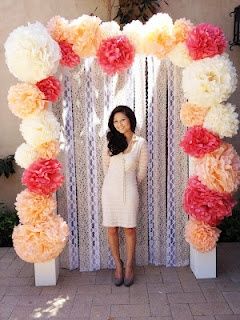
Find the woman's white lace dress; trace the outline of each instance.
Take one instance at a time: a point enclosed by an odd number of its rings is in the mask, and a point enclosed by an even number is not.
[[[120,227],[131,228],[136,227],[139,199],[138,186],[145,177],[147,172],[147,165],[148,157],[147,144],[145,139],[138,136],[134,136],[132,142],[132,146],[130,151],[126,153],[122,152],[114,156],[110,156],[108,152],[107,144],[104,145],[102,156],[103,169],[105,175],[102,190],[103,226],[110,227]]]

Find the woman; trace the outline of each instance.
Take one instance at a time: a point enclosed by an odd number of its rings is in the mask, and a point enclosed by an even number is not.
[[[147,169],[147,144],[145,139],[135,135],[136,119],[134,112],[128,106],[118,106],[111,113],[108,124],[109,130],[107,134],[107,143],[105,143],[102,156],[103,168],[105,176],[102,191],[103,226],[107,227],[108,233],[108,241],[115,263],[116,268],[114,281],[116,286],[120,286],[124,282],[125,287],[133,284],[134,278],[134,266],[136,239],[136,224],[139,200],[138,190],[138,186],[146,175]],[[118,230],[119,227],[124,228],[126,243],[126,251],[127,253],[125,271],[125,275],[123,275],[123,264],[120,257]]]

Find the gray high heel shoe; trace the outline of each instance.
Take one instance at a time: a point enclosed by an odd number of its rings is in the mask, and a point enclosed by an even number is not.
[[[134,283],[134,273],[133,276],[129,278],[125,277],[124,278],[124,286],[129,287]]]
[[[114,277],[114,282],[115,286],[121,286],[122,285],[124,281],[123,274],[123,262],[124,261],[120,260],[121,261],[122,271],[122,276],[120,278]]]

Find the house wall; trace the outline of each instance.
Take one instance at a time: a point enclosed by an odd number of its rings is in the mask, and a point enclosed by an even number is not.
[[[103,0],[99,1],[95,0],[44,0],[0,0],[0,7],[1,16],[0,23],[0,40],[3,45],[8,35],[13,29],[28,22],[34,22],[37,20],[45,24],[53,15],[60,15],[70,19],[77,17],[85,13],[89,14],[93,12],[103,20],[109,20],[109,0]],[[203,22],[208,22],[222,27],[228,39],[231,41],[233,33],[233,18],[228,15],[235,7],[239,5],[239,0],[168,0],[168,5],[162,4],[162,11],[168,13],[174,20],[185,17],[189,19],[195,24]],[[16,149],[23,141],[19,131],[20,122],[9,110],[7,106],[7,94],[9,87],[18,81],[10,74],[4,61],[4,49],[1,45],[0,52],[0,61],[1,65],[0,74],[2,79],[0,88],[1,116],[2,121],[0,128],[0,158],[14,153]],[[14,203],[16,195],[21,189],[20,179],[21,175],[21,170],[17,168],[17,173],[7,180],[1,176],[0,181],[0,199],[10,204]],[[240,75],[240,47],[234,47],[233,51],[228,51],[231,59]],[[240,106],[240,83],[237,89],[229,101]],[[230,140],[240,153],[240,148],[239,135]],[[115,17],[117,0],[111,0],[114,4],[111,17]]]

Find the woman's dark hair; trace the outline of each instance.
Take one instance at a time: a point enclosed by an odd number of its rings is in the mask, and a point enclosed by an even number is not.
[[[132,132],[135,132],[136,124],[136,118],[134,113],[130,108],[126,106],[120,105],[113,109],[113,110],[109,118],[108,125],[110,131],[107,134],[108,146],[111,155],[116,155],[122,152],[127,148],[128,144],[125,136],[121,133],[116,130],[113,123],[114,117],[115,114],[120,112],[127,116],[128,120],[129,119]]]

